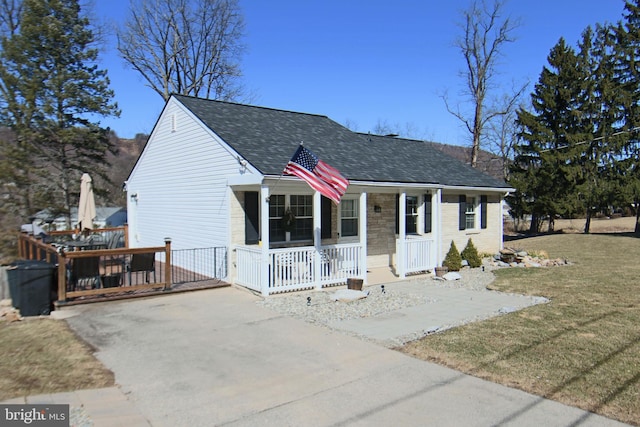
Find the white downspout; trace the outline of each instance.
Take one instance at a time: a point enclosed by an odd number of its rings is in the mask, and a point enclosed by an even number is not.
[[[269,186],[262,184],[260,190],[260,224],[261,246],[260,277],[260,285],[262,296],[269,296],[269,284],[270,280],[269,275],[269,206]]]
[[[322,289],[322,276],[321,237],[321,193],[315,190],[313,197],[313,236],[315,252],[314,253],[314,268],[313,274],[315,283],[315,287],[318,291]]]
[[[398,271],[399,277],[404,280],[405,276],[405,252],[406,230],[406,191],[401,191],[399,198],[399,235],[397,249],[397,260],[396,264]]]
[[[504,212],[505,198],[511,193],[507,192],[501,197],[500,201],[499,218],[499,227],[500,231],[499,236],[499,248],[500,250],[504,249]]]
[[[361,192],[359,199],[359,218],[360,216],[359,225],[359,231],[361,251],[361,258],[360,262],[362,278],[365,285],[367,284],[367,192]]]
[[[435,194],[435,207],[434,211],[436,212],[435,225],[435,239],[434,239],[436,247],[435,250],[435,257],[436,255],[435,264],[436,266],[440,266],[440,263],[443,258],[442,247],[443,247],[442,236],[442,189],[438,188]]]

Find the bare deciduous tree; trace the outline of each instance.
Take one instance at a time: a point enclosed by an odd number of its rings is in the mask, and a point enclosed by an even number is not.
[[[517,140],[518,131],[516,121],[516,110],[519,106],[525,86],[514,95],[504,95],[499,104],[499,109],[501,114],[494,116],[487,124],[487,130],[484,137],[489,146],[489,150],[500,158],[502,162],[502,171],[503,179],[507,182],[509,174],[509,165],[513,156],[514,146]]]
[[[447,110],[461,121],[472,136],[471,166],[476,167],[484,127],[494,116],[505,114],[501,110],[486,107],[488,91],[492,88],[494,78],[496,74],[497,61],[503,47],[507,43],[515,41],[511,34],[518,24],[512,21],[509,17],[503,18],[502,13],[505,1],[495,0],[490,8],[484,0],[477,1],[473,0],[469,8],[462,12],[464,20],[460,25],[464,33],[455,43],[463,55],[467,69],[462,74],[466,79],[466,93],[473,105],[473,112],[470,117],[458,108],[454,110],[450,107],[446,94],[443,97]]]
[[[9,37],[17,31],[19,26],[19,18],[22,8],[22,0],[0,0],[0,36],[4,36]]]
[[[244,22],[237,0],[141,0],[132,4],[129,17],[118,33],[118,49],[122,58],[145,79],[148,85],[166,100],[173,93],[224,100],[237,99],[243,91],[238,81],[241,76],[239,61],[245,47],[241,44],[244,30]]]

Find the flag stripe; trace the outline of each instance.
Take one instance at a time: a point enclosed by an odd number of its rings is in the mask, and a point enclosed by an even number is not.
[[[339,192],[312,173],[306,169],[294,163],[289,163],[284,172],[295,175],[304,180],[314,189],[337,203],[339,203],[341,196]]]
[[[317,156],[309,150],[300,145],[285,168],[283,173],[294,175],[306,181],[311,187],[336,203],[339,203],[342,196],[346,192],[349,182],[338,170],[319,160]]]
[[[321,178],[327,182],[339,191],[345,192],[348,185],[348,181],[334,168],[323,162],[324,161],[319,161],[316,166],[315,170]]]

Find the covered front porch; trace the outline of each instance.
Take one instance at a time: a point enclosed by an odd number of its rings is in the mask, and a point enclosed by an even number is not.
[[[366,285],[372,280],[380,283],[402,279],[411,274],[430,271],[437,266],[439,256],[438,227],[440,189],[421,186],[410,187],[388,184],[384,187],[353,183],[337,207],[299,181],[283,178],[282,182],[265,180],[260,186],[237,185],[230,190],[237,205],[231,207],[232,223],[230,270],[233,282],[266,295],[297,290],[318,289],[346,284],[349,278],[362,279]],[[290,216],[295,224],[285,223]]]

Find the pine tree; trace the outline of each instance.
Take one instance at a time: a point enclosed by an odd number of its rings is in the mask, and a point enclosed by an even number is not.
[[[449,271],[459,271],[462,267],[462,259],[460,254],[456,246],[454,241],[452,241],[450,248],[443,262],[443,266],[447,267]]]
[[[571,160],[576,158],[580,150],[575,144],[585,139],[589,133],[585,132],[584,119],[578,112],[586,105],[584,82],[588,80],[588,75],[574,49],[566,45],[564,39],[560,39],[551,51],[548,60],[550,68],[544,67],[534,91],[531,96],[533,113],[522,109],[518,110],[518,123],[521,127],[520,142],[515,148],[514,164],[511,170],[511,183],[518,191],[514,197],[525,201],[527,213],[532,214],[531,232],[537,232],[542,217],[549,218],[549,231],[553,231],[553,220],[557,215],[570,214],[575,210],[575,203],[570,203],[571,195],[576,193],[576,163]]]
[[[465,247],[461,253],[461,258],[468,262],[469,267],[474,268],[480,267],[482,263],[481,257],[479,256],[478,252],[471,239],[469,239]]]
[[[596,211],[606,210],[613,203],[616,196],[613,185],[614,180],[609,166],[615,159],[613,147],[619,137],[616,126],[621,120],[621,98],[615,79],[614,57],[615,45],[611,25],[597,25],[594,32],[589,26],[585,31],[580,46],[580,59],[586,72],[585,89],[586,102],[580,112],[583,117],[584,141],[579,144],[578,158],[573,160],[580,166],[574,169],[578,201],[586,217],[584,232],[589,233],[591,218]]]
[[[624,21],[615,28],[616,56],[615,64],[617,89],[623,97],[622,102],[623,113],[622,124],[622,138],[616,146],[615,157],[613,164],[614,171],[623,183],[621,187],[628,200],[635,207],[636,215],[635,235],[640,235],[640,166],[639,162],[640,152],[640,104],[640,0],[625,2],[625,8]]]
[[[2,120],[15,132],[17,143],[10,147],[4,144],[5,153],[15,152],[28,159],[16,169],[25,168],[30,171],[21,173],[31,184],[32,191],[30,209],[36,209],[32,201],[61,209],[69,215],[71,205],[75,202],[81,174],[86,171],[107,180],[106,152],[117,152],[109,137],[109,130],[102,128],[96,118],[119,114],[117,106],[112,100],[114,95],[110,89],[106,71],[97,67],[98,54],[94,33],[77,0],[25,0],[17,31],[2,40],[0,75],[0,99],[6,108]],[[33,177],[37,170],[40,180]]]

